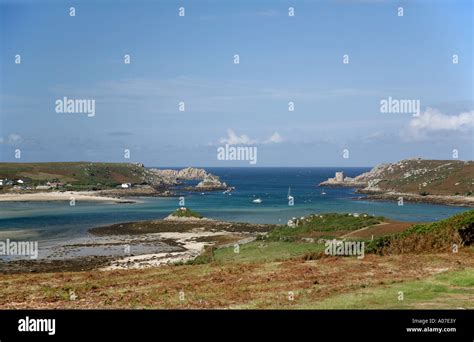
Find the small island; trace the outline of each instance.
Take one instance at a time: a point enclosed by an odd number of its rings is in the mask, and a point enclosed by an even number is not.
[[[205,220],[205,218],[201,214],[194,211],[190,209],[184,207],[180,207],[175,211],[165,218],[165,220]]]

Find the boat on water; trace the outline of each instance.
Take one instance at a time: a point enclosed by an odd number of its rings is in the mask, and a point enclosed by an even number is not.
[[[235,187],[227,187],[223,192],[223,194],[227,194],[231,195],[232,191],[236,190],[235,189]]]
[[[262,203],[262,200],[259,198],[255,199],[251,202],[256,203]]]

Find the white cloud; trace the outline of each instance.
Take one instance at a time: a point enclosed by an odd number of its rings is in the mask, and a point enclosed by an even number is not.
[[[15,145],[22,143],[24,141],[22,137],[20,135],[13,133],[11,134],[9,134],[7,138],[0,137],[0,144]]]
[[[284,140],[279,133],[275,131],[267,140],[261,141],[256,139],[252,139],[248,136],[244,134],[238,135],[233,129],[227,129],[227,137],[220,138],[220,144],[239,145],[255,145],[262,144],[280,143]]]
[[[278,132],[274,132],[270,137],[270,138],[265,141],[265,143],[281,143],[283,140],[281,136]]]
[[[228,129],[227,131],[228,137],[219,139],[221,140],[219,141],[224,144],[235,145],[246,145],[257,144],[257,141],[250,138],[246,135],[245,134],[238,136],[232,129]]]
[[[429,108],[418,117],[411,119],[405,132],[403,132],[404,137],[413,140],[419,140],[424,139],[430,136],[430,133],[453,133],[466,132],[474,128],[474,111],[464,112],[457,115],[446,115],[437,110],[432,108]]]
[[[17,144],[23,141],[22,137],[20,135],[16,134],[10,134],[7,139],[7,143],[12,144]]]

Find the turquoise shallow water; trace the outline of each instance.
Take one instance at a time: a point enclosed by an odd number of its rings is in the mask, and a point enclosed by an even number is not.
[[[222,180],[237,188],[230,196],[221,192],[205,193],[183,193],[186,202],[185,206],[193,209],[211,218],[233,221],[241,221],[261,223],[285,223],[292,217],[299,217],[314,213],[337,212],[365,213],[385,216],[391,219],[422,222],[439,220],[465,210],[465,208],[437,205],[407,203],[403,206],[398,206],[396,202],[377,202],[352,199],[361,196],[354,193],[354,189],[344,188],[321,188],[317,186],[321,181],[333,176],[335,171],[343,170],[348,176],[356,176],[369,168],[227,168],[206,168],[211,172],[220,176]],[[124,204],[94,203],[77,202],[73,208],[67,202],[63,203],[48,202],[0,203],[0,239],[16,239],[20,236],[24,239],[32,239],[42,241],[62,241],[86,236],[89,228],[112,223],[163,218],[178,207],[178,198],[141,198],[142,203]],[[287,194],[289,186],[295,199],[294,207],[288,205]],[[262,199],[262,203],[258,204],[251,202],[256,198]]]

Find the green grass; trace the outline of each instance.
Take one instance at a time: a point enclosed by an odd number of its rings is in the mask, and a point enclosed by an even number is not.
[[[304,303],[304,292],[300,293],[300,303],[299,308],[330,309],[447,309],[465,308],[474,309],[474,268],[468,268],[463,270],[443,273],[421,280],[399,283],[394,283],[373,288],[362,289],[349,293],[337,295],[326,299],[314,305],[306,306]],[[399,291],[403,292],[403,300],[399,300]]]
[[[357,217],[350,214],[327,213],[329,214],[313,215],[309,216],[302,220],[299,219],[298,226],[293,228],[285,226],[277,228],[268,234],[264,239],[271,241],[295,241],[305,237],[310,237],[312,232],[327,232],[326,237],[331,237],[331,232],[340,231],[352,231],[377,224],[384,221],[384,217],[376,217],[365,214],[361,214]]]
[[[214,250],[214,254],[209,250],[204,251],[201,256],[192,262],[194,264],[208,263],[213,261],[218,263],[239,262],[262,262],[281,261],[299,257],[311,256],[323,252],[325,248],[324,244],[320,244],[313,242],[309,242],[301,239],[307,237],[311,237],[311,232],[325,232],[318,238],[332,238],[331,232],[338,231],[350,231],[377,224],[383,221],[383,217],[375,217],[361,214],[357,217],[347,214],[329,213],[331,214],[313,215],[300,222],[299,227],[292,228],[285,226],[281,226],[274,229],[267,236],[262,236],[256,241],[239,246],[237,254],[233,246]]]
[[[234,251],[234,247],[221,248],[214,251],[214,261],[219,263],[240,262],[266,262],[287,260],[296,257],[305,255],[307,253],[320,252],[324,251],[324,244],[308,243],[301,243],[278,241],[255,241],[239,246],[238,254]]]

